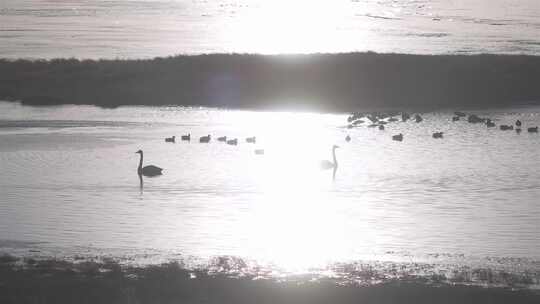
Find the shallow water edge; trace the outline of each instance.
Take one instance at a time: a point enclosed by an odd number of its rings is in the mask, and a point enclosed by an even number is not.
[[[540,293],[530,290],[515,290],[508,288],[489,288],[442,283],[430,284],[412,279],[397,280],[375,285],[361,286],[354,284],[340,284],[329,278],[322,280],[298,280],[282,281],[247,275],[235,277],[225,272],[211,273],[198,269],[186,270],[181,263],[174,262],[144,267],[123,265],[111,259],[97,261],[87,260],[70,261],[54,259],[36,260],[30,258],[22,259],[3,254],[0,258],[0,302],[5,303],[195,303],[302,303],[356,303],[360,302],[373,303],[538,303]]]

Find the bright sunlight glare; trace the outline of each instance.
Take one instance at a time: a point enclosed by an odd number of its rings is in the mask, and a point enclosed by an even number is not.
[[[340,36],[336,34],[336,28],[349,13],[345,1],[340,0],[336,1],[321,0],[317,1],[299,0],[276,0],[272,1],[263,1],[247,15],[239,17],[232,31],[224,34],[233,36],[233,41],[242,49],[249,49],[249,45],[256,46],[261,53],[303,53],[318,49],[324,49],[326,45],[340,43]]]

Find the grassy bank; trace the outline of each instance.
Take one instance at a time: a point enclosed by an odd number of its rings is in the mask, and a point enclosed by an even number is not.
[[[373,107],[428,107],[426,108],[507,105],[524,102],[540,103],[540,57],[500,55],[444,56],[362,53],[344,54],[284,55],[230,55],[222,54],[191,56],[181,56],[148,60],[87,60],[63,59],[47,61],[0,60],[0,100],[20,100],[24,103],[33,105],[74,104],[92,104],[104,107],[114,107],[124,105],[175,105],[265,109],[305,109],[327,111],[349,111]]]
[[[1,256],[0,261],[0,303],[57,303],[155,303],[311,303],[476,303],[539,303],[540,294],[525,290],[515,291],[508,289],[444,285],[434,286],[417,283],[393,282],[366,287],[352,285],[340,286],[331,281],[278,283],[272,280],[255,280],[251,277],[231,278],[224,275],[209,275],[203,271],[187,270],[175,263],[144,267],[132,267],[122,266],[113,261],[97,262],[81,261],[77,263],[59,260],[44,260],[38,261],[30,259],[23,261],[10,256]]]

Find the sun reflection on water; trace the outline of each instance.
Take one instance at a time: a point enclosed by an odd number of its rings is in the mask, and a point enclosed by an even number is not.
[[[247,166],[255,165],[257,190],[262,194],[256,200],[249,221],[249,255],[276,265],[291,273],[302,273],[310,268],[324,265],[330,261],[346,256],[345,249],[344,219],[335,206],[335,191],[332,179],[332,170],[321,171],[318,164],[321,159],[331,159],[331,148],[337,138],[328,133],[328,124],[334,124],[336,117],[330,114],[323,120],[320,114],[268,113],[264,115],[257,115],[257,121],[253,121],[253,116],[247,115],[237,119],[257,130],[257,134],[261,134],[264,141],[260,143],[265,150],[265,155],[256,162],[243,164]]]

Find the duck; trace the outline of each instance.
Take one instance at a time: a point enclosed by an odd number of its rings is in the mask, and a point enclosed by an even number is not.
[[[349,142],[350,142],[351,138],[350,135],[347,135],[345,138],[346,141]]]
[[[489,119],[486,123],[486,125],[488,128],[493,127],[495,127],[495,123],[494,123],[490,120]]]
[[[460,120],[460,117],[458,116],[454,116],[453,118],[452,116],[452,121],[455,122]]]
[[[378,129],[381,130],[385,130],[385,126],[381,124],[381,125],[378,126]]]
[[[502,131],[509,130],[513,130],[513,126],[505,125],[501,125],[500,128],[500,130],[504,130]]]
[[[211,139],[211,136],[209,135],[205,136],[200,137],[200,138],[199,142],[202,143],[209,143]]]
[[[217,140],[221,142],[226,142],[227,140],[227,136],[220,136],[222,137],[218,137]]]
[[[246,138],[246,142],[249,143],[256,143],[256,137],[254,136],[252,137],[250,137]]]
[[[526,130],[530,133],[538,133],[538,126],[534,127],[530,127]]]
[[[165,142],[170,142],[174,143],[175,141],[175,136],[171,136],[173,137],[165,138]]]
[[[225,142],[229,145],[237,145],[237,139],[231,139],[233,140],[228,140]]]
[[[418,123],[423,121],[423,118],[418,114],[416,114],[415,117],[415,121]]]
[[[186,134],[188,135],[183,135],[181,136],[181,140],[186,141],[190,141],[190,134]]]
[[[515,125],[519,127],[522,125],[521,121],[520,120],[516,120]]]
[[[142,166],[143,162],[143,152],[142,150],[138,150],[138,151],[134,153],[140,154],[140,158],[139,165],[137,171],[139,175],[150,176],[148,177],[154,176],[161,175],[163,169],[154,165]]]
[[[402,141],[403,139],[403,135],[401,132],[400,134],[392,136],[392,139],[396,141]]]
[[[443,138],[443,132],[436,132],[432,134],[432,137],[435,138]]]
[[[254,153],[257,155],[264,155],[264,151],[265,153],[264,149],[258,149],[254,150]]]

